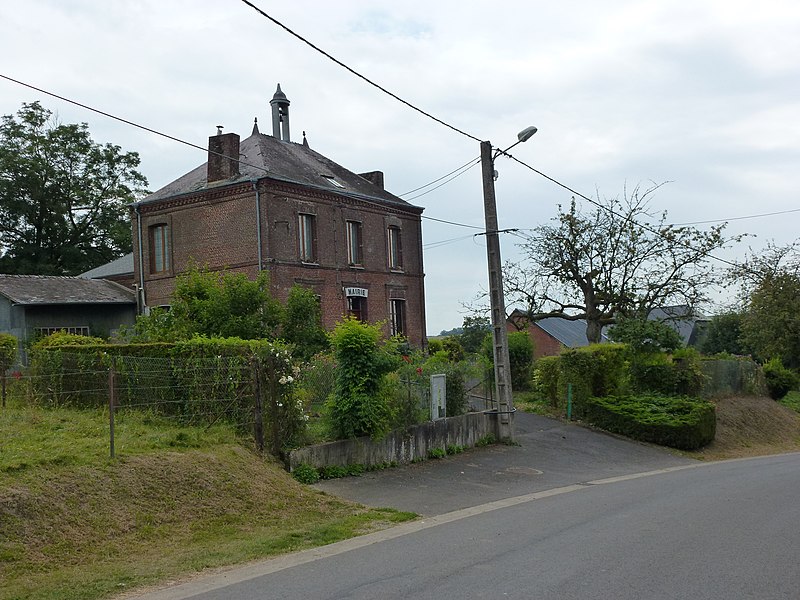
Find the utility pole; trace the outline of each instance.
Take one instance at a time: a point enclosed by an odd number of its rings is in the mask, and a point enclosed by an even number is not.
[[[505,307],[503,288],[502,266],[498,228],[494,181],[494,160],[491,143],[486,141],[480,143],[483,187],[488,267],[495,382],[495,389],[497,401],[496,424],[496,435],[498,439],[512,441],[514,436],[513,417],[514,413]]]

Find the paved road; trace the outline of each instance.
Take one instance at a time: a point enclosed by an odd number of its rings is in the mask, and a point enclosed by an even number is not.
[[[366,474],[362,476],[322,482],[317,487],[330,493],[372,506],[397,508],[429,516],[505,498],[590,480],[689,464],[695,461],[679,457],[660,448],[638,443],[541,416],[518,412],[515,420],[516,440],[520,446],[496,445],[437,460]]]
[[[675,466],[652,473],[595,480],[512,498],[425,519],[352,540],[258,564],[151,596],[147,600],[237,600],[301,598],[306,599],[349,599],[400,598],[412,600],[495,598],[554,600],[660,600],[797,599],[800,595],[800,571],[797,567],[800,540],[800,454],[728,462]]]

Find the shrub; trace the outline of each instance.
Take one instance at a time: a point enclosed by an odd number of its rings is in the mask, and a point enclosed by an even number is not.
[[[436,354],[436,353],[444,350],[443,340],[439,339],[429,339],[427,342],[427,353],[430,355]]]
[[[587,399],[592,396],[604,396],[624,393],[627,387],[626,346],[621,344],[594,344],[586,347],[567,350],[560,354],[559,393],[559,401],[565,404],[568,384],[572,384],[573,405],[573,414],[580,419],[585,415]]]
[[[534,382],[534,391],[539,397],[548,402],[554,407],[558,406],[559,400],[559,394],[560,360],[560,356],[548,356],[539,358],[534,365],[533,384]]]
[[[103,345],[106,343],[102,338],[68,333],[64,331],[59,331],[40,338],[33,343],[31,347],[33,351],[46,348],[51,348],[67,346],[80,346]]]
[[[316,354],[327,349],[329,345],[326,333],[322,326],[320,301],[312,290],[298,286],[293,286],[289,292],[283,317],[280,337],[293,346],[293,355],[301,360],[306,361]]]
[[[696,449],[710,443],[714,438],[716,426],[715,409],[713,404],[707,401],[685,397],[651,396],[590,398],[587,403],[586,417],[589,422],[606,430],[624,435],[638,440],[655,443],[686,450]]]
[[[312,484],[318,482],[320,478],[319,472],[313,467],[305,463],[302,463],[292,470],[292,476],[301,483],[308,484]]]
[[[3,376],[7,370],[13,366],[16,360],[17,355],[18,341],[16,337],[10,334],[0,333],[0,376]]]
[[[375,438],[383,436],[389,430],[392,417],[389,400],[389,391],[385,383],[385,375],[399,366],[400,358],[378,346],[381,335],[379,326],[366,324],[353,318],[348,318],[338,324],[330,336],[337,364],[335,390],[329,402],[329,413],[334,432],[342,439],[368,435]]]
[[[767,387],[770,397],[776,400],[782,399],[788,392],[797,387],[798,383],[798,378],[796,374],[784,366],[779,358],[775,357],[766,362],[763,368]]]

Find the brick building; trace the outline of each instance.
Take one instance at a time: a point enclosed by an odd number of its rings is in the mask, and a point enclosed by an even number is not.
[[[230,269],[255,277],[260,270],[269,270],[273,295],[283,301],[295,284],[311,288],[320,298],[324,327],[329,328],[348,313],[368,322],[385,322],[386,334],[402,333],[417,347],[425,341],[425,319],[421,225],[422,208],[411,205],[383,189],[383,172],[355,174],[311,149],[303,134],[303,143],[290,142],[289,101],[279,87],[271,102],[273,136],[259,133],[257,121],[250,136],[243,140],[236,134],[219,132],[209,138],[208,161],[132,206],[135,274],[141,308],[168,305],[177,276],[195,263],[213,270]]]

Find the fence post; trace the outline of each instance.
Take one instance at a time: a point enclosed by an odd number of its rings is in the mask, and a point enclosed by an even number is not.
[[[108,375],[109,405],[109,417],[110,439],[110,454],[111,460],[115,458],[115,399],[116,394],[115,387],[115,372],[113,360],[109,368]]]
[[[254,400],[254,434],[256,449],[259,454],[263,454],[264,446],[263,417],[262,391],[261,389],[260,366],[258,357],[254,357],[252,361]]]
[[[2,386],[2,390],[0,393],[2,397],[2,408],[5,409],[6,405],[6,376],[5,371],[0,372],[0,385]]]

